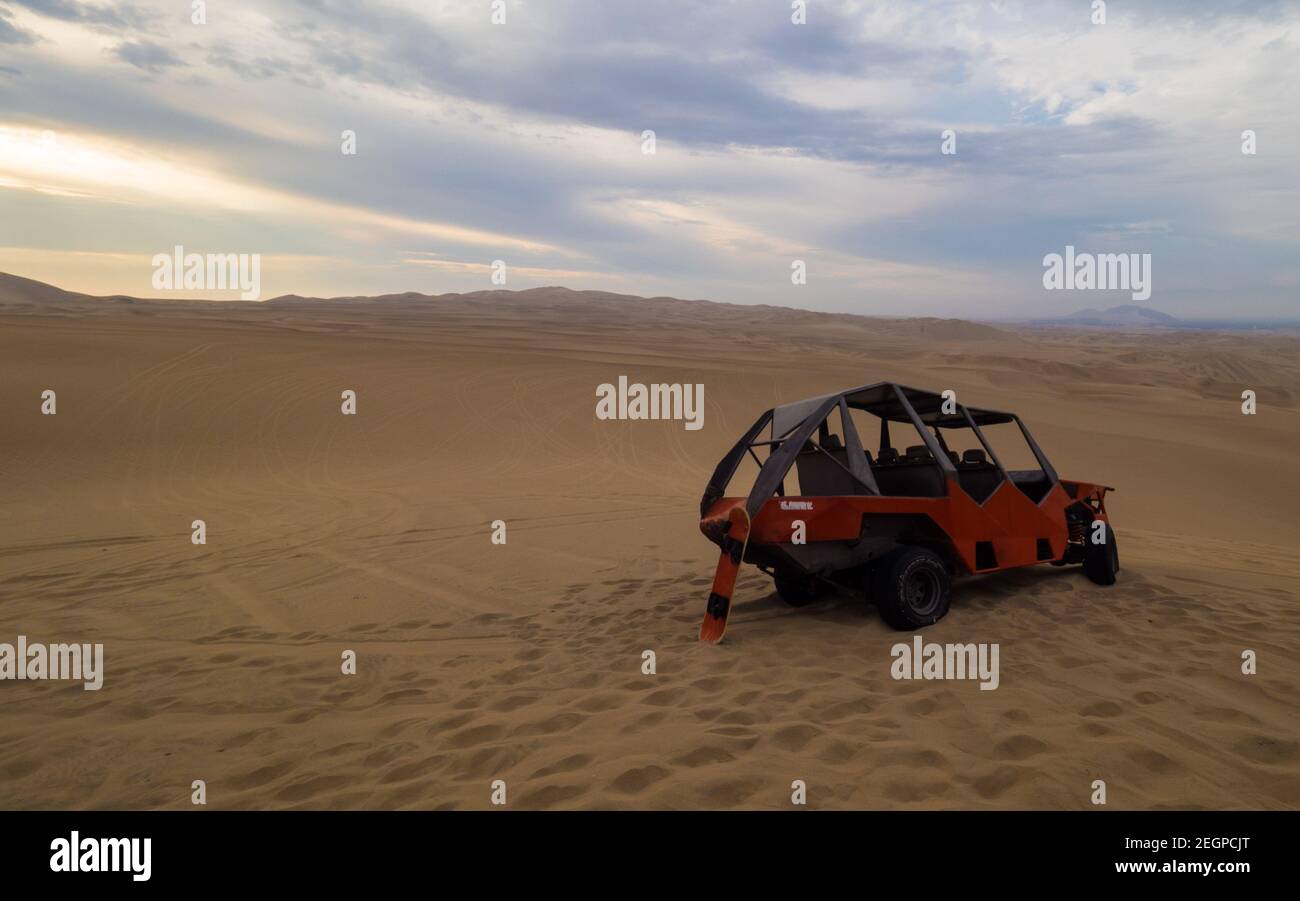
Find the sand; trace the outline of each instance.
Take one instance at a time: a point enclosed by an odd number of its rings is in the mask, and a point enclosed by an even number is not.
[[[191,808],[192,781],[205,780],[209,808],[488,808],[498,778],[511,808],[789,808],[792,780],[804,780],[811,808],[1089,808],[1093,780],[1105,780],[1110,808],[1297,808],[1300,804],[1300,569],[1297,462],[1300,337],[1284,334],[1010,329],[951,320],[876,319],[554,290],[342,301],[288,298],[255,305],[91,299],[0,276],[0,640],[103,642],[107,674],[98,693],[69,682],[0,682],[0,808]],[[981,692],[974,682],[899,682],[889,678],[890,648],[902,638],[850,593],[798,611],[784,606],[758,571],[743,571],[727,642],[714,648],[695,641],[717,551],[697,532],[698,497],[716,460],[760,411],[777,403],[879,379],[957,392],[964,402],[1021,412],[1063,476],[1108,483],[1123,567],[1117,586],[1096,587],[1075,568],[1041,567],[958,582],[950,615],[923,634],[928,641],[1000,643],[1000,688]],[[704,383],[705,428],[690,432],[677,422],[600,422],[594,417],[595,387],[626,373],[633,381]],[[1259,414],[1241,415],[1241,389],[1258,391]],[[358,415],[340,414],[342,390],[358,392]],[[57,391],[57,416],[40,415],[40,393]],[[1241,674],[1242,650],[1258,652],[1258,675]],[[491,544],[491,521],[507,521],[507,544]],[[190,543],[194,519],[207,522],[207,545]],[[357,652],[357,675],[339,672],[347,649]],[[657,674],[642,674],[642,651],[656,651]]]

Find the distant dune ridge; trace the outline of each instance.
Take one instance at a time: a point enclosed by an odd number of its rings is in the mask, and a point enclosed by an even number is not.
[[[891,319],[552,289],[326,300],[290,297],[255,303],[92,298],[14,276],[0,276],[0,558],[0,601],[11,638],[104,643],[103,689],[34,682],[0,684],[0,807],[189,808],[192,780],[206,780],[210,808],[488,808],[493,779],[507,781],[510,808],[789,808],[791,780],[804,779],[812,808],[1089,808],[1093,780],[1105,779],[1110,808],[1294,808],[1300,805],[1300,590],[1300,480],[1293,474],[1299,431],[1300,337],[1167,329],[1031,328],[940,319]],[[698,496],[718,458],[760,411],[774,404],[883,378],[957,393],[961,401],[1020,412],[1063,476],[1109,483],[1123,569],[1116,587],[1096,587],[1075,570],[1044,567],[959,582],[950,616],[924,633],[929,642],[999,642],[1002,672],[995,692],[967,682],[892,681],[890,648],[901,639],[854,595],[791,611],[751,567],[742,576],[725,645],[695,642],[717,551],[697,533]],[[595,388],[618,379],[704,385],[705,427],[696,433],[672,421],[598,421]],[[1242,650],[1259,654],[1259,675],[1241,674]],[[1242,390],[1257,392],[1259,414],[1241,415]],[[343,390],[357,392],[357,416],[340,415]],[[58,415],[40,415],[44,390],[57,391]],[[190,544],[192,520],[207,522],[207,545]],[[357,675],[341,675],[340,654],[357,651]],[[641,674],[643,650],[657,652],[657,675]],[[496,519],[509,527],[505,546],[488,540]]]
[[[480,310],[486,304],[532,311],[561,308],[568,314],[634,315],[644,319],[647,308],[687,314],[704,324],[731,321],[739,314],[752,323],[790,322],[836,326],[869,324],[876,329],[905,328],[909,331],[936,337],[988,338],[1001,334],[997,327],[963,320],[928,317],[887,318],[811,311],[765,305],[740,305],[701,300],[684,300],[668,297],[643,297],[596,291],[579,291],[562,287],[542,287],[522,290],[497,290],[431,295],[414,292],[369,296],[343,296],[327,298],[282,295],[249,305],[280,309],[290,305],[302,308],[325,306],[336,309],[363,304],[369,309],[424,308],[436,303],[439,309]],[[33,311],[43,304],[80,312],[102,309],[104,302],[127,303],[160,311],[177,310],[177,305],[211,309],[224,315],[231,313],[231,304],[248,302],[195,299],[142,299],[119,295],[96,297],[62,290],[37,281],[0,273],[0,311]]]

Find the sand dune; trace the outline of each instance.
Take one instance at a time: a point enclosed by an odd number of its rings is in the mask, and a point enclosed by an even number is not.
[[[1300,339],[1296,335],[1012,329],[951,320],[890,320],[551,289],[369,299],[284,298],[258,305],[91,298],[0,276],[0,624],[0,640],[103,641],[108,671],[98,693],[70,683],[0,682],[0,807],[189,808],[191,781],[205,779],[213,808],[488,808],[491,780],[506,780],[510,808],[788,808],[791,780],[806,780],[810,806],[828,808],[1088,808],[1092,780],[1105,779],[1112,808],[1294,808],[1300,805],[1300,590],[1300,481],[1293,472],[1299,431]],[[1001,687],[983,693],[971,682],[893,682],[888,648],[899,640],[860,599],[845,594],[800,611],[784,607],[758,572],[743,573],[728,642],[715,648],[694,641],[716,554],[696,530],[698,496],[716,460],[759,411],[780,402],[883,378],[957,392],[967,402],[1021,412],[1062,474],[1118,486],[1111,502],[1124,565],[1118,586],[1098,588],[1073,569],[1038,568],[961,582],[949,617],[925,632],[927,640],[1000,642]],[[637,380],[705,384],[705,428],[694,433],[673,422],[597,422],[594,387],[623,374]],[[1259,415],[1239,412],[1243,388],[1259,392]],[[342,390],[358,392],[358,416],[339,414]],[[1259,675],[1240,674],[1240,653],[1258,651]],[[40,393],[57,390],[58,415],[40,415]],[[358,652],[358,675],[340,675],[342,650]],[[489,522],[508,522],[508,544],[490,544]],[[207,521],[208,544],[190,544],[192,520]],[[641,675],[642,650],[657,652],[658,674]]]

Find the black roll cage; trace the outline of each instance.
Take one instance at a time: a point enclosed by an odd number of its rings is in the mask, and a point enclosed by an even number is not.
[[[889,422],[907,422],[914,426],[934,460],[946,475],[955,478],[957,471],[948,455],[940,429],[970,427],[1005,480],[1013,481],[979,426],[1015,422],[1042,470],[1052,484],[1059,481],[1057,473],[1020,418],[1014,414],[956,404],[954,413],[944,412],[945,395],[883,382],[788,404],[765,411],[717,464],[700,502],[701,517],[722,496],[747,452],[761,467],[746,501],[746,510],[752,518],[771,496],[784,494],[784,478],[806,445],[824,454],[872,494],[881,495],[848,410],[858,408],[881,418],[880,449],[890,447]],[[829,435],[827,419],[838,408],[850,466],[845,466],[823,446]],[[761,440],[757,437],[770,423],[773,433],[771,439]],[[753,449],[767,446],[768,458],[762,462]],[[775,434],[779,423],[786,426],[781,434]],[[811,439],[816,430],[818,440]]]

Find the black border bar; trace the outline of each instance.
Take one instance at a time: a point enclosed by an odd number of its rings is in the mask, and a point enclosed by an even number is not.
[[[1070,812],[823,812],[811,809],[769,812],[516,812],[507,809],[459,812],[246,812],[201,810],[158,812],[0,812],[0,872],[7,886],[34,883],[73,889],[99,886],[124,891],[275,887],[336,890],[344,886],[424,885],[461,893],[477,885],[490,891],[514,882],[529,888],[558,885],[605,887],[634,895],[687,890],[694,880],[722,879],[729,893],[752,881],[761,889],[770,878],[804,879],[816,891],[847,880],[869,892],[884,884],[940,889],[936,878],[969,880],[969,886],[1061,888],[1100,882],[1184,889],[1194,884],[1226,892],[1257,876],[1277,883],[1294,875],[1293,838],[1300,824],[1298,812],[1137,812],[1098,810]],[[51,843],[74,832],[84,838],[151,838],[149,881],[135,882],[129,872],[53,872]],[[1248,866],[1249,872],[1188,872],[1191,864]],[[1119,865],[1150,864],[1156,873],[1119,872]]]

